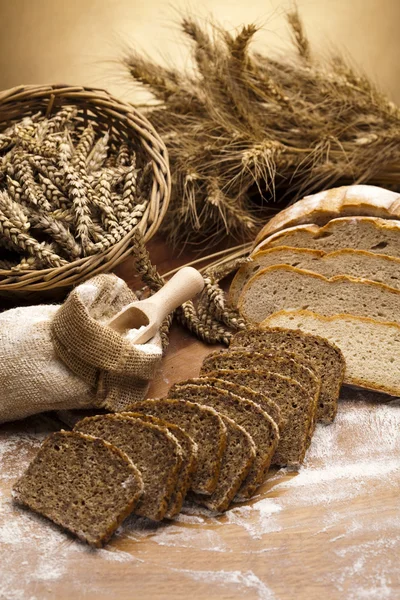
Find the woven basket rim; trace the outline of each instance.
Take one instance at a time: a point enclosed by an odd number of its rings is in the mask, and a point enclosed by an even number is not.
[[[115,131],[118,120],[140,140],[141,146],[151,162],[153,170],[149,203],[141,220],[135,228],[115,244],[103,252],[79,259],[59,267],[36,270],[27,270],[21,273],[0,268],[0,292],[30,292],[64,288],[70,288],[75,284],[99,273],[109,271],[132,254],[133,249],[130,245],[130,240],[137,227],[142,234],[145,242],[149,241],[157,231],[162,222],[168,208],[171,190],[171,179],[167,149],[162,139],[148,119],[132,105],[115,97],[105,89],[71,85],[61,84],[22,85],[0,92],[0,131],[8,124],[38,111],[36,106],[38,102],[42,105],[46,116],[64,105],[74,105],[83,110],[85,116],[87,110],[108,117]],[[19,105],[21,109],[20,114],[16,109]],[[34,104],[36,108],[30,109]]]

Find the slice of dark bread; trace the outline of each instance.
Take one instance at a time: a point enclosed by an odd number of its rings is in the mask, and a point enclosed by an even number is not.
[[[134,510],[135,514],[157,521],[162,520],[165,516],[169,501],[175,489],[182,462],[182,449],[174,436],[164,427],[143,421],[138,417],[130,417],[117,414],[109,414],[85,418],[75,425],[74,430],[89,435],[100,438],[107,441],[126,453],[139,470],[143,479],[144,489],[143,494]]]
[[[143,482],[139,471],[124,452],[105,441],[76,432],[60,431],[49,436],[26,471],[13,487],[13,496],[16,501],[43,515],[89,544],[100,547],[108,540],[127,515],[134,509],[143,492]]]
[[[135,417],[140,417],[141,420],[155,424],[167,428],[177,440],[180,445],[183,452],[183,458],[181,468],[179,473],[176,487],[169,501],[167,510],[165,514],[165,518],[172,518],[178,514],[181,510],[183,502],[190,487],[193,474],[196,471],[198,446],[188,434],[180,427],[162,420],[153,416],[136,413],[121,413],[119,414]]]
[[[208,355],[203,362],[202,369],[202,373],[207,373],[207,371],[214,371],[220,369],[230,369],[262,367],[267,370],[275,371],[281,374],[292,378],[297,381],[318,401],[321,387],[321,378],[312,367],[303,365],[300,361],[300,356],[283,351],[279,352],[257,348],[257,351],[244,347],[234,347],[228,350],[223,350],[214,352]]]
[[[310,441],[315,428],[315,421],[321,386],[321,377],[316,375],[312,370],[304,366],[291,355],[283,352],[279,355],[277,352],[265,351],[260,348],[256,351],[252,349],[238,347],[233,349],[214,352],[207,356],[203,363],[202,372],[207,373],[207,370],[211,372],[220,369],[231,369],[229,370],[261,368],[268,371],[275,372],[293,379],[302,385],[314,400],[314,406],[310,403],[310,409],[312,417],[312,423],[309,431]]]
[[[276,424],[267,413],[251,400],[238,396],[226,388],[236,387],[226,381],[209,377],[195,378],[173,385],[169,392],[170,396],[187,398],[198,403],[211,406],[219,412],[228,416],[243,427],[251,435],[256,448],[256,457],[246,478],[243,482],[236,496],[237,500],[249,499],[254,493],[258,486],[263,483],[279,441],[279,431]]]
[[[278,404],[281,412],[282,420],[279,430],[280,440],[271,464],[282,466],[299,466],[303,460],[311,439],[311,431],[313,427],[315,410],[315,399],[297,382],[291,378],[269,371],[265,370],[261,369],[238,369],[234,370],[222,369],[209,373],[210,377],[226,379],[240,383],[244,381],[248,386],[265,394]]]
[[[226,445],[226,427],[221,417],[214,409],[183,400],[161,399],[150,399],[134,403],[132,407],[135,413],[142,413],[157,417],[177,425],[184,429],[188,434],[198,445],[197,468],[193,476],[191,484],[191,490],[197,493],[206,494],[212,494],[217,486],[223,457]]]
[[[191,499],[213,511],[221,513],[227,510],[232,502],[243,482],[246,478],[254,462],[256,454],[255,445],[251,437],[244,428],[239,425],[227,416],[220,414],[227,429],[227,442],[222,462],[220,474],[216,489],[210,496],[201,494],[191,494]]]
[[[233,336],[230,347],[244,346],[256,349],[284,351],[293,352],[302,358],[303,364],[311,365],[321,378],[321,389],[317,414],[317,420],[326,423],[332,423],[336,415],[339,395],[345,372],[345,360],[341,350],[331,342],[319,336],[303,332],[299,330],[294,330],[277,327],[261,329],[257,328],[240,331]]]
[[[206,376],[215,377],[219,379],[223,379],[234,386],[234,393],[237,393],[236,389],[240,386],[242,388],[252,389],[253,393],[253,398],[250,398],[262,408],[272,419],[280,429],[282,421],[282,417],[281,410],[277,403],[264,391],[260,385],[255,387],[248,384],[247,377],[244,373],[242,378],[238,377],[236,373],[228,369],[220,369],[213,371],[208,371],[208,369],[202,367],[200,371],[200,377]],[[248,378],[252,379],[251,374]]]

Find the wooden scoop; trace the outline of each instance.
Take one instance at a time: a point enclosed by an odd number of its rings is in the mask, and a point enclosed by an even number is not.
[[[195,269],[191,267],[184,267],[177,272],[159,291],[147,299],[135,302],[128,305],[108,322],[107,326],[122,334],[127,332],[128,330],[137,329],[137,336],[132,332],[129,337],[130,341],[137,344],[146,342],[155,335],[165,317],[183,303],[190,299],[200,292],[201,292],[204,286],[204,280],[201,274]]]

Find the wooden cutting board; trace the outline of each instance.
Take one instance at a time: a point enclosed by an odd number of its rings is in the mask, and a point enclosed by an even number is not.
[[[400,548],[400,405],[387,397],[344,388],[336,422],[329,426],[318,425],[304,465],[299,472],[273,471],[253,501],[235,507],[224,515],[217,516],[197,507],[187,506],[179,518],[156,525],[144,519],[129,518],[104,550],[92,550],[41,518],[12,504],[10,493],[13,483],[26,467],[47,434],[60,428],[59,420],[48,415],[35,417],[22,422],[0,426],[0,600],[95,599],[202,599],[319,600],[323,599],[382,600],[400,598],[400,570],[398,563]],[[162,367],[151,387],[151,395],[163,395],[172,383],[198,374],[201,362],[210,349],[176,327]]]

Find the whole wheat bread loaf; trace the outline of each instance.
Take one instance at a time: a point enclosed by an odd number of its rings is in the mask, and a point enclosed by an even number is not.
[[[236,500],[249,499],[263,482],[268,471],[279,440],[279,431],[276,424],[267,413],[262,410],[257,404],[232,392],[227,390],[227,386],[233,385],[223,380],[209,377],[199,377],[201,378],[190,379],[175,385],[169,390],[172,397],[187,397],[194,401],[214,408],[219,412],[230,417],[244,428],[251,436],[255,445],[256,453],[255,459],[247,476],[236,495]]]
[[[398,241],[400,230],[400,222],[393,220],[374,217],[342,217],[330,221],[322,227],[315,225],[299,225],[276,233],[265,239],[255,248],[254,252],[277,246],[286,246],[317,249],[329,252],[345,248],[350,248],[369,251],[392,256],[400,257],[400,246]]]
[[[157,417],[177,425],[183,429],[198,444],[197,467],[191,482],[191,490],[196,493],[212,495],[217,486],[226,445],[226,427],[221,417],[214,409],[183,400],[161,399],[148,399],[134,404],[131,409],[136,413],[142,413]]]
[[[109,414],[86,418],[76,424],[73,430],[102,439],[124,451],[139,470],[141,474],[144,486],[143,494],[135,509],[135,514],[157,521],[162,520],[166,513],[168,504],[177,484],[178,475],[182,464],[182,450],[176,438],[164,427],[140,420],[140,418],[117,414]]]
[[[123,520],[135,507],[143,492],[143,483],[140,473],[126,454],[114,446],[102,440],[76,432],[61,431],[50,435],[41,447],[35,458],[13,488],[13,497],[19,503],[25,505],[59,525],[93,546],[99,547],[107,541]]]
[[[324,225],[335,217],[354,216],[371,216],[392,219],[400,219],[400,195],[395,192],[375,186],[367,185],[350,185],[330,189],[308,196],[285,209],[269,220],[256,237],[256,244],[274,233],[287,228],[305,223]]]
[[[229,301],[231,305],[236,306],[242,289],[249,280],[260,270],[276,265],[289,265],[301,269],[309,270],[329,278],[338,275],[347,275],[379,282],[400,290],[400,259],[398,258],[363,250],[343,249],[328,253],[318,250],[304,248],[278,247],[258,252],[251,256],[249,260],[243,264],[237,272],[231,284],[229,292]]]
[[[284,265],[278,265],[261,270],[247,283],[240,296],[238,306],[243,317],[249,322],[258,323],[262,321],[270,315],[281,310],[307,310],[328,316],[335,314],[350,314],[372,318],[376,320],[389,321],[400,323],[400,291],[380,283],[344,276],[338,276],[328,279],[321,275],[311,272]]]
[[[328,318],[309,311],[282,311],[272,315],[261,324],[268,336],[269,327],[282,327],[293,329],[295,335],[309,334],[322,336],[341,349],[346,362],[345,383],[383,392],[396,396],[400,394],[400,379],[398,367],[400,356],[400,326],[392,323],[378,322],[366,317],[357,317],[350,315],[335,315]]]
[[[279,430],[280,438],[278,446],[272,460],[272,464],[283,466],[299,466],[302,462],[310,442],[315,420],[315,399],[297,382],[291,378],[269,371],[261,369],[222,369],[210,372],[208,376],[231,381],[243,382],[256,391],[260,391],[268,396],[279,406],[282,420]]]
[[[340,349],[331,342],[318,335],[314,335],[299,331],[279,327],[269,328],[251,328],[237,332],[231,340],[231,347],[244,346],[257,349],[295,352],[307,365],[307,361],[321,378],[321,389],[317,414],[317,419],[323,423],[332,423],[336,415],[339,395],[345,372],[345,359]]]
[[[188,434],[180,427],[149,415],[145,415],[131,412],[132,413],[120,413],[125,416],[138,417],[143,421],[147,422],[167,428],[177,440],[182,450],[183,454],[181,467],[178,476],[177,484],[172,494],[168,503],[168,507],[164,516],[166,518],[172,518],[179,514],[182,508],[183,502],[190,487],[193,474],[196,471],[198,446]]]

